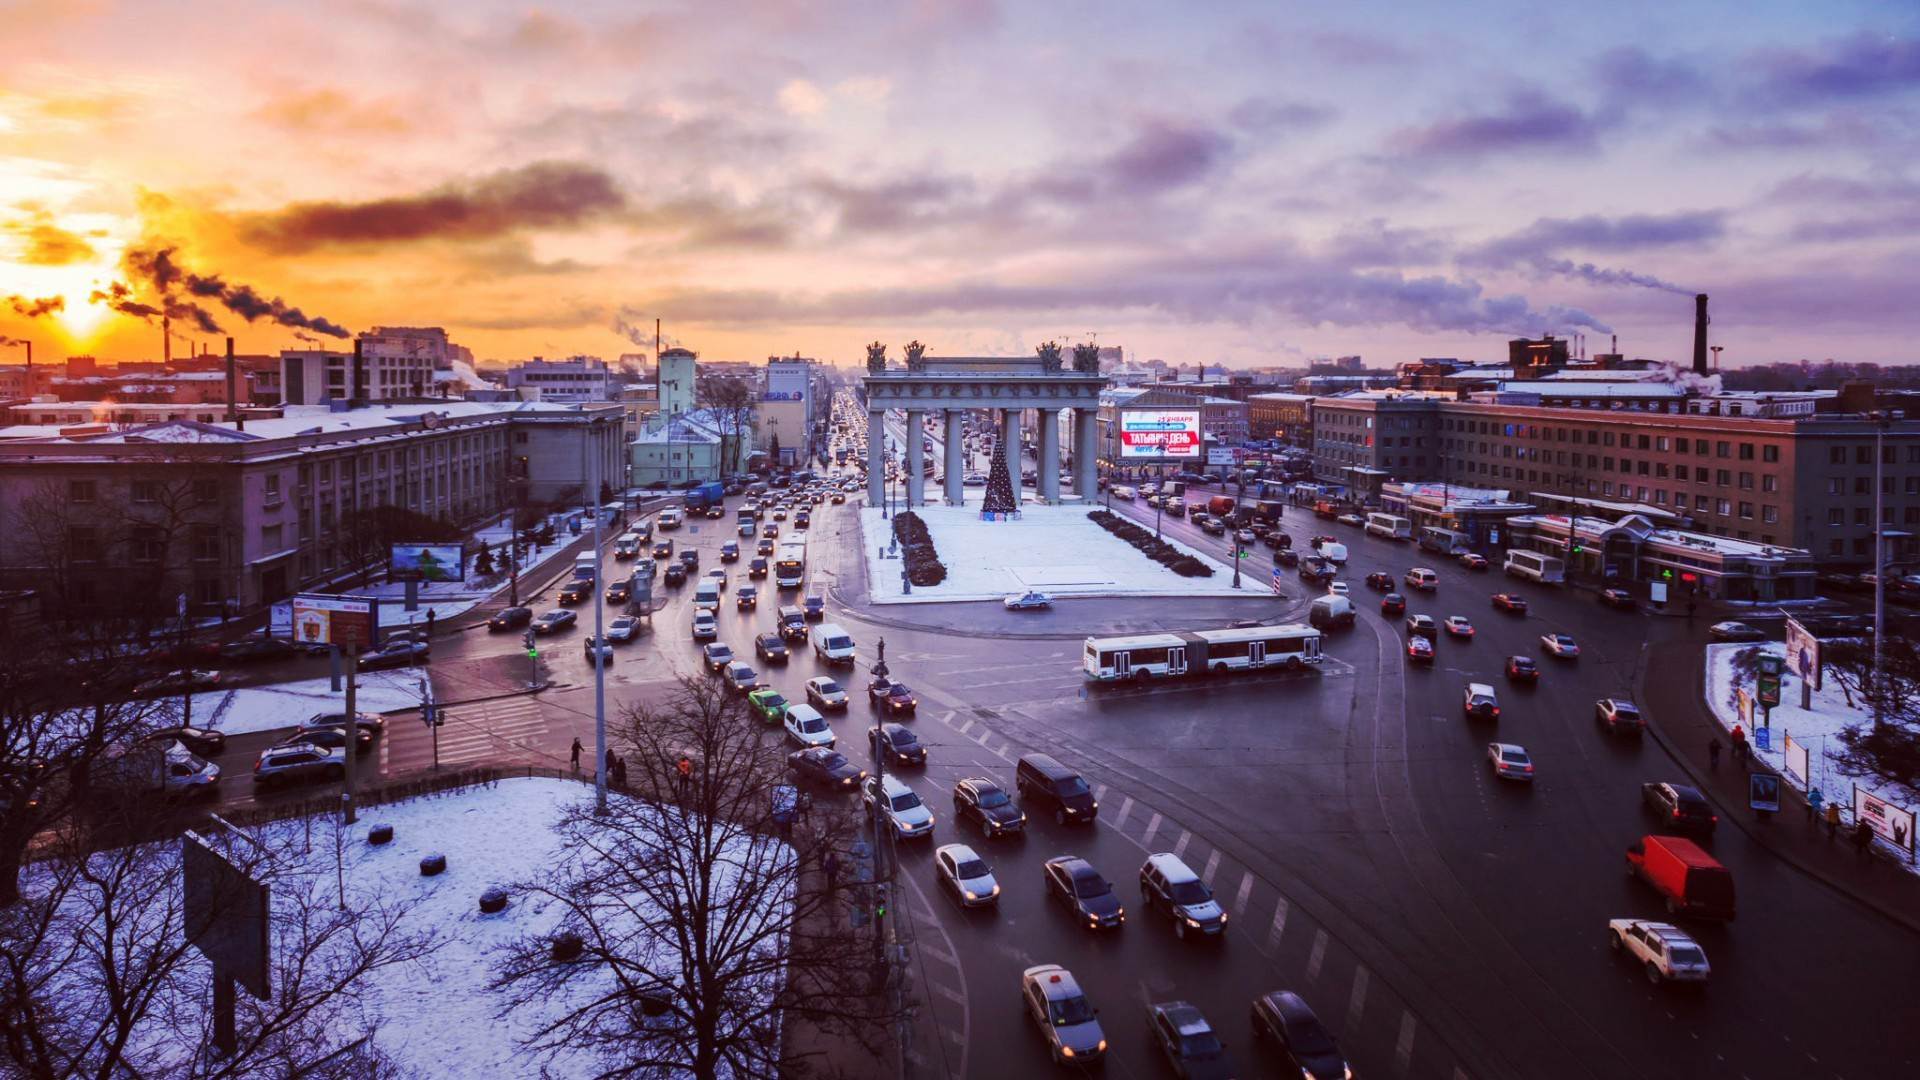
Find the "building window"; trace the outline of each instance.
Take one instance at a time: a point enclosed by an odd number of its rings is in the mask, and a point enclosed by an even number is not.
[[[1833,446],[1829,448],[1829,465],[1842,465],[1846,464],[1846,448],[1842,446]]]
[[[1602,487],[1602,491],[1603,495],[1610,496],[1614,495],[1614,485],[1610,482],[1603,482]]]
[[[68,550],[71,559],[76,562],[92,562],[99,560],[99,547],[97,530],[90,526],[75,526],[68,529]]]
[[[1752,519],[1754,515],[1754,504],[1743,501],[1738,503],[1738,512],[1740,517],[1744,519]]]
[[[1841,526],[1845,524],[1845,517],[1846,511],[1842,508],[1829,508],[1827,512],[1827,524],[1830,526]]]
[[[193,493],[195,502],[202,505],[214,503],[219,500],[219,484],[217,480],[206,478],[195,480],[193,484]]]
[[[1668,501],[1668,492],[1664,489],[1656,489],[1654,493],[1654,500],[1657,505],[1666,505]]]
[[[1859,495],[1865,495],[1870,494],[1869,482],[1867,477],[1856,477],[1854,481],[1854,494]]]
[[[149,504],[159,501],[159,486],[155,481],[136,480],[131,483],[130,497],[132,502]]]
[[[1868,509],[1863,508],[1855,508],[1853,514],[1853,523],[1856,525],[1867,525],[1869,521]]]
[[[219,529],[211,525],[195,525],[190,539],[192,558],[197,561],[218,561],[221,557],[221,541]]]
[[[1771,463],[1777,463],[1779,460],[1779,447],[1776,445],[1767,445],[1762,447],[1762,460]]]
[[[90,504],[96,501],[97,494],[96,483],[92,480],[79,480],[75,479],[69,481],[69,502],[79,504]]]
[[[1657,451],[1665,452],[1670,450],[1670,441],[1668,437],[1661,436],[1655,439]]]
[[[1739,443],[1738,456],[1740,460],[1753,460],[1755,455],[1755,448],[1753,443]]]
[[[1683,454],[1688,453],[1690,448],[1690,440],[1685,437],[1679,437],[1676,441],[1676,452]]]
[[[1833,477],[1828,478],[1827,490],[1829,495],[1841,495],[1845,494],[1845,478]]]
[[[1771,524],[1779,522],[1778,507],[1773,505],[1762,505],[1762,518],[1763,522]]]
[[[1829,555],[1843,555],[1845,552],[1845,542],[1841,539],[1835,538],[1829,540],[1827,547]]]
[[[140,563],[157,563],[163,558],[165,546],[163,535],[159,529],[151,527],[141,527],[134,530],[129,537],[130,556],[133,562]]]
[[[1750,472],[1740,472],[1738,475],[1738,486],[1743,489],[1750,490],[1754,489],[1754,475]]]
[[[1709,497],[1702,495],[1696,495],[1694,498],[1694,507],[1696,511],[1703,513],[1709,510],[1711,503]]]
[[[278,499],[280,495],[281,483],[280,474],[276,472],[265,474],[265,494],[268,500]]]
[[[1761,477],[1762,490],[1766,492],[1778,492],[1778,476],[1771,474]]]
[[[1730,505],[1728,500],[1724,499],[1716,499],[1715,510],[1716,514],[1724,516],[1730,513]]]
[[[1664,462],[1659,462],[1655,464],[1655,470],[1654,475],[1658,478],[1665,479],[1670,477],[1670,466]]]
[[[1715,482],[1716,486],[1721,487],[1729,486],[1731,479],[1730,471],[1722,469],[1715,472]]]

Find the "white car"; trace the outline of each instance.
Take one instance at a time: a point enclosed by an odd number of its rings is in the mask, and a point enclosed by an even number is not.
[[[1527,781],[1533,780],[1533,768],[1530,758],[1524,748],[1516,744],[1494,742],[1487,744],[1487,758],[1496,775],[1500,778]]]
[[[616,618],[607,626],[605,636],[609,642],[630,642],[637,636],[640,628],[640,620],[634,616],[621,616]]]
[[[914,791],[892,774],[868,778],[863,789],[863,796],[870,809],[877,804],[903,840],[932,835],[935,820],[931,811]]]
[[[783,722],[787,735],[801,747],[821,746],[833,747],[836,741],[834,733],[823,715],[816,709],[808,705],[795,703],[787,705]]]
[[[1001,890],[988,865],[967,844],[950,844],[939,847],[934,854],[935,872],[941,883],[949,887],[963,906],[970,907],[992,905],[996,903]]]
[[[703,577],[703,581],[714,583],[722,593],[726,592],[728,585],[728,575],[724,569],[716,568],[708,571]]]
[[[832,710],[845,711],[848,707],[848,698],[846,692],[834,678],[824,676],[808,679],[805,685],[805,696],[809,703],[823,710]]]
[[[1556,657],[1567,659],[1575,658],[1580,655],[1580,649],[1573,637],[1565,634],[1545,634],[1540,639],[1542,648]]]
[[[1350,590],[1347,582],[1335,580],[1327,584],[1327,595],[1349,596]]]
[[[1056,1064],[1094,1062],[1103,1057],[1108,1045],[1097,1018],[1098,1011],[1090,1004],[1073,975],[1065,967],[1049,964],[1030,967],[1022,972],[1021,991],[1027,1013],[1039,1029]]]
[[[713,640],[717,638],[717,619],[711,610],[702,609],[695,612],[692,621],[692,636],[695,641],[702,641]]]
[[[1710,966],[1703,949],[1687,934],[1670,924],[1636,919],[1623,918],[1609,920],[1609,942],[1613,949],[1624,952],[1643,965],[1650,982],[1677,981],[1706,982],[1710,974]]]
[[[1051,607],[1052,599],[1045,593],[1033,590],[1022,593],[1009,595],[1004,598],[1003,605],[1007,610],[1047,609]]]
[[[593,663],[596,650],[596,639],[590,636],[583,640],[583,654],[591,667]],[[599,641],[597,647],[603,665],[611,662],[614,658],[614,652],[610,643],[605,641]]]

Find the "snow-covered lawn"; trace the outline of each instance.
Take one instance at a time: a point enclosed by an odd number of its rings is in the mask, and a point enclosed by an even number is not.
[[[1187,578],[1174,573],[1087,518],[1089,507],[1074,503],[1053,506],[1026,504],[1018,521],[981,521],[980,490],[968,489],[966,506],[927,505],[917,511],[928,527],[938,557],[947,569],[947,578],[937,587],[916,587],[906,596],[901,585],[902,559],[881,559],[879,550],[892,542],[891,521],[882,519],[880,509],[866,506],[859,509],[872,603],[916,603],[994,599],[1033,588],[1055,596],[1139,596],[1238,595],[1273,600],[1267,579],[1268,566],[1245,562],[1240,590],[1232,588],[1233,567],[1176,541],[1169,542],[1215,568],[1212,578]]]
[[[380,620],[382,626],[393,627],[415,624],[424,627],[429,609],[433,610],[436,621],[443,621],[464,613],[481,603],[505,582],[505,557],[510,550],[513,533],[509,517],[503,517],[475,532],[471,540],[487,545],[500,572],[487,576],[485,585],[474,574],[470,556],[465,581],[422,582],[418,591],[419,606],[414,612],[405,610],[406,583],[378,581],[364,589],[348,587],[340,591],[353,595],[382,597]],[[544,562],[578,539],[565,527],[564,516],[559,516],[553,542],[530,550],[521,564],[522,577],[536,573]],[[610,540],[614,533],[604,530],[603,535]]]
[[[301,723],[316,713],[344,710],[344,692],[333,690],[330,677],[256,687],[252,687],[195,695],[193,709],[196,724],[212,727],[229,735],[286,728]],[[420,685],[427,673],[399,670],[361,673],[356,690],[356,711],[382,713],[420,707],[422,700]]]
[[[1830,674],[1811,696],[1811,709],[1801,709],[1802,680],[1790,673],[1782,675],[1782,702],[1771,710],[1767,749],[1760,748],[1755,730],[1764,710],[1758,705],[1754,676],[1736,671],[1736,659],[1744,650],[1757,649],[1785,660],[1785,645],[1781,641],[1754,644],[1728,643],[1707,645],[1706,698],[1718,722],[1728,732],[1738,723],[1746,730],[1754,755],[1784,775],[1786,736],[1807,747],[1811,777],[1804,778],[1830,802],[1837,802],[1851,814],[1855,784],[1877,797],[1901,806],[1894,793],[1883,789],[1872,777],[1855,777],[1842,772],[1828,754],[1843,749],[1838,735],[1846,727],[1871,723],[1870,713],[1858,704],[1851,704]],[[1742,689],[1753,699],[1751,720],[1742,718],[1738,693]]]

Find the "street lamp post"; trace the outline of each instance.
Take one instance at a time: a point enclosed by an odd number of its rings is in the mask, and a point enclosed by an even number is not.
[[[1871,703],[1874,729],[1879,731],[1884,723],[1884,704],[1885,696],[1882,680],[1884,676],[1884,633],[1885,567],[1883,506],[1884,438],[1889,422],[1889,415],[1884,410],[1875,410],[1867,415],[1875,423],[1873,539],[1875,576],[1872,673],[1873,694]]]
[[[888,880],[892,853],[893,831],[888,826],[882,803],[884,792],[885,759],[876,740],[875,747],[875,784],[881,797],[873,800],[873,826],[875,870],[874,877],[876,890],[884,889]],[[885,960],[884,906],[876,913],[873,946],[873,959],[876,967]],[[876,680],[887,678],[889,670],[884,658],[885,650],[884,637],[877,642],[878,657],[871,670]]]

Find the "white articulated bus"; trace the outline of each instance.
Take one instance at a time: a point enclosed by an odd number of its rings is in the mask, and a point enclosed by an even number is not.
[[[1297,624],[1085,639],[1082,673],[1091,681],[1145,680],[1196,674],[1225,674],[1229,672],[1281,668],[1293,670],[1322,662],[1322,634],[1319,629]]]
[[[776,586],[784,589],[799,588],[804,583],[806,542],[800,539],[790,539],[781,542],[776,550],[773,572]]]
[[[1405,517],[1386,513],[1375,512],[1368,515],[1365,525],[1365,531],[1370,534],[1394,540],[1412,539],[1413,534],[1411,520]]]
[[[1564,583],[1564,561],[1559,558],[1522,550],[1512,550],[1506,554],[1504,569],[1506,574],[1547,584]]]
[[[1422,549],[1446,555],[1459,555],[1471,552],[1471,545],[1468,537],[1464,533],[1432,526],[1420,528],[1417,535],[1418,543]]]

